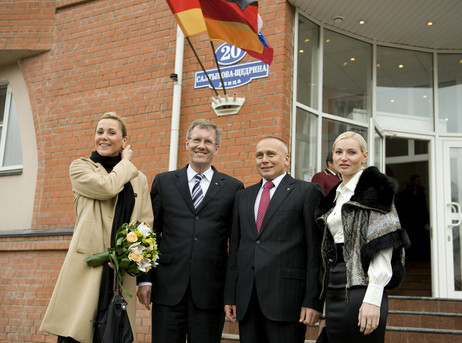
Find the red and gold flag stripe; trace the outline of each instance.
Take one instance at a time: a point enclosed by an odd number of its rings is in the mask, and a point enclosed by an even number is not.
[[[200,5],[199,0],[166,0],[178,24],[186,37],[195,35],[207,31],[204,19]]]
[[[262,54],[264,48],[258,37],[258,7],[255,2],[246,6],[243,11],[238,4],[224,0],[199,0],[202,11],[206,24],[210,40],[221,40],[240,48],[244,50],[252,50]]]

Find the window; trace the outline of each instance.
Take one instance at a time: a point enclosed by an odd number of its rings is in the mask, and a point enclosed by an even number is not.
[[[297,79],[297,101],[313,108],[318,109],[318,76],[317,69],[319,65],[318,59],[319,41],[319,27],[303,17],[299,15],[298,40]]]
[[[438,105],[438,126],[437,128],[440,133],[444,133],[448,132],[453,133],[462,133],[462,57],[458,54],[438,54],[438,94],[439,98]]]
[[[317,172],[316,167],[316,156],[317,132],[318,117],[300,108],[297,108],[296,117],[297,124],[296,127],[296,156],[295,156],[297,163],[295,173],[295,178],[307,181],[311,181],[312,176]]]
[[[403,128],[408,128],[413,131],[421,131],[428,132],[433,131],[433,99],[432,54],[430,53],[379,46],[377,48],[377,120],[381,126],[399,130]]]
[[[8,85],[2,84],[4,85],[0,85],[0,175],[20,174],[22,171],[22,154],[21,139],[18,119],[11,89]]]
[[[324,30],[324,34],[323,45],[324,49],[323,62],[323,99],[322,112],[332,114],[342,117],[368,123],[371,111],[372,71],[372,45],[328,30]]]

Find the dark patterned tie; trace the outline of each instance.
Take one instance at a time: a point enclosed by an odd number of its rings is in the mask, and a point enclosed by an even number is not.
[[[202,179],[204,176],[200,174],[196,174],[194,177],[195,179],[195,183],[193,187],[192,194],[192,199],[195,209],[197,209],[201,202],[204,196],[203,195],[202,189],[200,184]]]
[[[261,195],[259,206],[257,214],[257,219],[256,224],[257,228],[257,232],[259,232],[264,217],[269,203],[270,201],[270,189],[274,187],[274,183],[270,181],[265,183],[264,188]]]

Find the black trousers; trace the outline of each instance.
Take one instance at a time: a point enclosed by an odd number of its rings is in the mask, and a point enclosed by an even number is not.
[[[240,343],[303,343],[305,340],[305,336],[306,328],[305,324],[297,322],[287,322],[273,321],[265,317],[261,309],[256,291],[254,286],[247,311],[244,317],[239,323],[239,327]]]
[[[359,309],[362,304],[367,287],[351,287],[347,292],[345,288],[346,282],[346,273],[345,262],[341,259],[331,270],[329,276],[329,284],[327,288],[326,299],[326,330],[328,342],[355,343],[383,343],[384,339],[388,312],[388,298],[385,292],[382,299],[379,324],[378,328],[368,335],[365,335],[359,331],[358,321]]]
[[[152,321],[152,343],[185,343],[187,338],[188,343],[220,343],[224,322],[224,312],[223,308],[215,310],[201,309],[194,304],[190,287],[189,287],[179,304],[172,306],[153,304]]]

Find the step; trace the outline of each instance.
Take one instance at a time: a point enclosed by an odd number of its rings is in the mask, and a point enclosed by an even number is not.
[[[428,297],[408,296],[389,296],[389,310],[415,311],[422,312],[430,312],[453,313],[462,313],[462,300],[458,299],[445,299]]]
[[[462,330],[427,329],[423,328],[418,329],[407,327],[397,327],[387,326],[387,330],[385,336],[385,343],[404,343],[415,342],[424,343],[428,342],[449,343],[455,343],[462,342]],[[234,343],[239,342],[239,335],[235,334],[223,333],[221,343]],[[316,341],[317,335],[308,335],[312,337],[306,337],[305,343],[311,343]]]
[[[427,329],[423,328],[418,329],[405,327],[397,327],[387,326],[387,330],[385,336],[385,343],[407,343],[411,342],[428,343],[436,342],[441,343],[458,343],[462,342],[462,330]],[[239,342],[239,335],[235,334],[223,333],[221,343],[234,343]],[[311,336],[305,340],[305,343],[315,343],[317,335],[309,335]]]
[[[239,342],[239,335],[231,334],[223,334],[222,337],[221,343],[234,343]],[[315,343],[316,340],[311,340],[307,339],[306,341],[305,339],[305,343]]]
[[[226,319],[224,326],[221,343],[239,342],[239,335],[238,324],[230,321]],[[307,326],[306,336],[306,342],[315,342],[319,332],[319,327],[317,323],[315,326]]]
[[[435,332],[434,330],[428,330],[428,332],[420,332],[411,331],[412,328],[407,328],[407,331],[402,331],[398,330],[394,331],[388,331],[389,329],[387,326],[387,331],[385,335],[385,343],[439,343],[462,343],[462,333],[452,334],[448,331]]]
[[[434,342],[443,343],[462,343],[462,300],[454,299],[444,299],[427,297],[411,296],[395,296],[389,296],[389,313],[387,323],[387,330],[385,336],[385,343],[430,343]],[[222,343],[234,343],[239,342],[238,328],[238,324],[226,321],[223,336]],[[319,330],[317,326],[312,327],[308,326],[307,330],[305,343],[310,343],[315,342]]]
[[[457,330],[462,328],[462,314],[458,313],[432,312],[403,311],[390,310],[387,321],[387,326],[394,327],[406,327],[419,328],[434,329]]]

